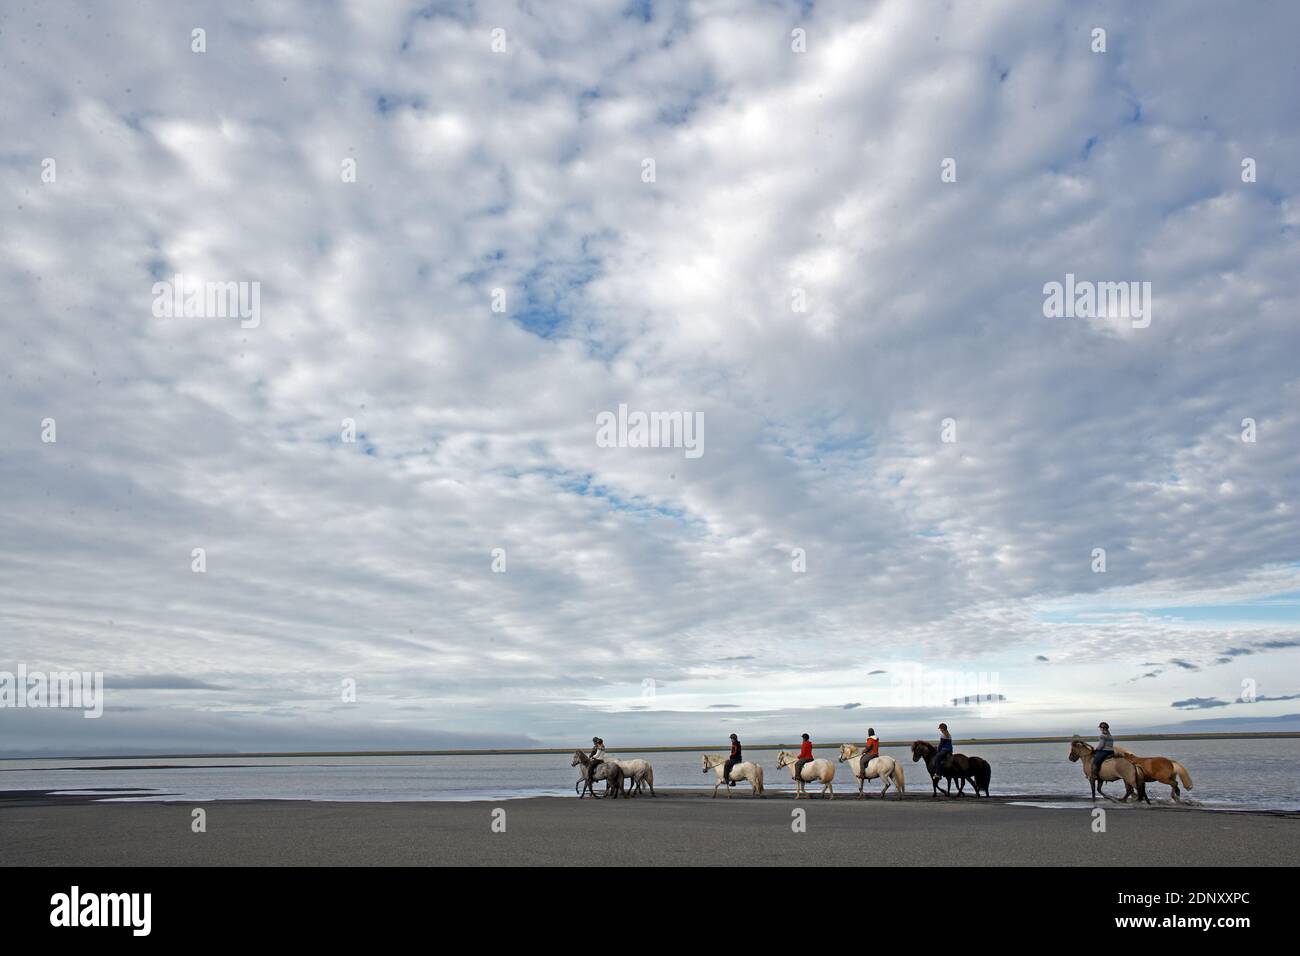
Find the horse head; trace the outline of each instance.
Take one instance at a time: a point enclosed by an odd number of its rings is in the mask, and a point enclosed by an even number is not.
[[[928,758],[934,749],[927,741],[917,740],[912,743],[912,758],[914,763],[924,757]]]
[[[571,763],[571,767],[575,767],[581,764],[586,764],[585,754],[581,750],[575,751]]]
[[[1091,753],[1093,748],[1081,739],[1076,738],[1071,743],[1069,758],[1070,762],[1078,762],[1082,757]]]
[[[717,757],[716,755],[704,754],[702,757],[703,768],[701,773],[707,773],[716,767],[721,758]]]
[[[777,759],[777,768],[783,768],[793,761],[790,754],[785,751],[779,751]]]
[[[847,760],[852,758],[857,752],[856,746],[851,744],[843,744],[840,749],[839,762],[844,762]]]

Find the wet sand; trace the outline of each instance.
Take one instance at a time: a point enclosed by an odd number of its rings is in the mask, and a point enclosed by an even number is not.
[[[1150,807],[1099,803],[1106,811],[1106,833],[1093,832],[1092,805],[1082,800],[1065,809],[1015,805],[1015,800],[1062,804],[1061,797],[932,800],[928,795],[910,795],[902,801],[855,798],[792,800],[788,792],[773,792],[759,801],[738,791],[732,799],[710,799],[706,791],[662,791],[657,799],[601,800],[550,797],[490,802],[342,803],[287,801],[221,801],[202,804],[96,802],[93,797],[57,797],[39,793],[0,793],[0,865],[143,865],[215,866],[232,865],[358,866],[371,865],[598,865],[612,862],[640,865],[788,866],[792,865],[889,866],[983,865],[987,866],[1294,865],[1300,860],[1300,814],[1214,811],[1159,804]],[[192,810],[205,809],[207,833],[191,832]],[[792,832],[794,808],[806,810],[806,832]],[[493,832],[494,809],[505,810],[505,833]]]

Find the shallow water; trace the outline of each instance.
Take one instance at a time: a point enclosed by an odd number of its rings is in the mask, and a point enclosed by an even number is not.
[[[82,759],[0,760],[0,790],[109,791],[104,799],[201,801],[231,799],[298,799],[328,801],[500,800],[536,796],[570,796],[578,773],[567,755],[144,758],[126,760]],[[1169,756],[1186,764],[1195,786],[1184,802],[1226,808],[1300,810],[1300,739],[1123,742],[1139,754]],[[985,757],[992,765],[991,793],[996,796],[1088,796],[1088,787],[1079,765],[1067,761],[1068,744],[998,744],[959,749]],[[656,789],[711,787],[715,776],[702,774],[700,752],[645,753],[654,768]],[[789,771],[776,768],[774,751],[754,751],[748,756],[762,763],[768,789],[790,789]],[[904,748],[884,748],[883,752],[903,762],[910,791],[928,790],[924,772]],[[838,765],[837,781],[840,794],[857,790],[846,766]],[[1155,783],[1151,789],[1151,799],[1168,799],[1169,788]],[[821,747],[816,755],[834,759],[837,751]],[[1120,796],[1122,787],[1112,783],[1113,796]]]

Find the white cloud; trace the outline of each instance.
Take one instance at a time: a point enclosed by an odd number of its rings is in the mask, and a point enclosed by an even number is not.
[[[0,658],[134,675],[160,672],[221,686],[198,704],[121,689],[120,706],[144,705],[110,746],[149,747],[179,715],[294,714],[283,739],[317,740],[331,726],[357,739],[414,703],[416,734],[588,737],[583,706],[637,705],[643,679],[716,684],[693,698],[703,710],[733,694],[776,711],[861,700],[850,727],[884,699],[850,691],[890,661],[1001,672],[1017,686],[1002,714],[1023,729],[1122,699],[1130,722],[1166,720],[1172,699],[1235,696],[1227,665],[1128,684],[1151,655],[1208,661],[1236,639],[1295,633],[1295,620],[1157,619],[1140,611],[1295,591],[1297,136],[1287,85],[1296,15],[1286,8],[1130,11],[1074,5],[899,3],[657,8],[649,23],[607,4],[529,12],[501,3],[455,14],[368,3],[331,10],[144,7],[103,18],[54,9],[11,18],[0,40],[6,85],[0,308],[8,356],[0,434],[0,622],[6,635]],[[1153,325],[1117,335],[1086,321],[1043,318],[1041,287],[1065,277],[1154,283]],[[261,283],[263,322],[152,319],[151,285],[174,274]],[[618,406],[704,412],[707,453],[595,447],[595,415]],[[729,713],[665,723],[651,710],[619,717],[624,736],[706,738]],[[1064,622],[1045,612],[1108,607],[1135,614]],[[336,686],[351,675],[363,690],[356,710],[338,709]],[[1277,651],[1269,675],[1300,684],[1293,654]],[[1111,52],[1089,53],[1088,29],[1104,13]],[[189,52],[194,23],[208,28],[208,53]],[[1259,161],[1260,182],[1240,182],[1241,156]],[[191,548],[207,548],[208,574],[190,573]],[[58,420],[58,444],[40,443],[42,418]],[[792,27],[807,28],[808,53],[790,52]],[[1107,574],[1089,570],[1092,548],[1107,548]],[[1238,437],[1245,416],[1260,422],[1257,444]],[[492,289],[507,290],[508,315],[491,312]],[[957,420],[958,442],[939,442],[943,418]],[[957,183],[939,181],[943,158],[957,159]],[[357,421],[357,444],[339,441],[342,419]],[[489,49],[496,26],[508,31],[508,54]],[[45,156],[58,160],[58,182],[40,181]],[[791,572],[791,549],[806,550],[808,573]],[[489,568],[495,547],[509,554],[505,575]],[[807,291],[808,312],[791,310],[794,286]],[[641,182],[643,158],[656,159],[656,183]]]

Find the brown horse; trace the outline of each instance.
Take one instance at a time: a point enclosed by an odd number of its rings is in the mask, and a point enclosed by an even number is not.
[[[975,793],[978,797],[982,788],[984,796],[988,796],[988,787],[991,777],[991,766],[980,757],[969,757],[963,754],[953,753],[940,773],[935,772],[934,763],[938,748],[926,741],[917,740],[912,743],[912,757],[914,762],[924,758],[932,783],[933,790],[932,797],[939,795],[938,778],[942,775],[947,781],[946,795],[951,796],[952,781],[956,780],[958,784],[958,796],[963,795],[965,783],[969,781],[972,785]]]
[[[1139,757],[1119,745],[1115,747],[1116,754],[1125,758],[1140,768],[1148,780],[1171,786],[1172,797],[1175,802],[1180,802],[1179,780],[1189,792],[1193,787],[1191,775],[1180,762],[1164,757]]]
[[[1142,768],[1124,757],[1118,756],[1107,758],[1102,762],[1099,774],[1094,778],[1093,761],[1095,748],[1079,738],[1072,740],[1069,756],[1071,762],[1082,761],[1083,771],[1092,788],[1092,799],[1096,799],[1099,793],[1107,799],[1113,799],[1105,795],[1101,788],[1104,783],[1114,780],[1124,780],[1126,791],[1123,800],[1127,800],[1136,793],[1139,799],[1149,803],[1145,788],[1145,774]]]

